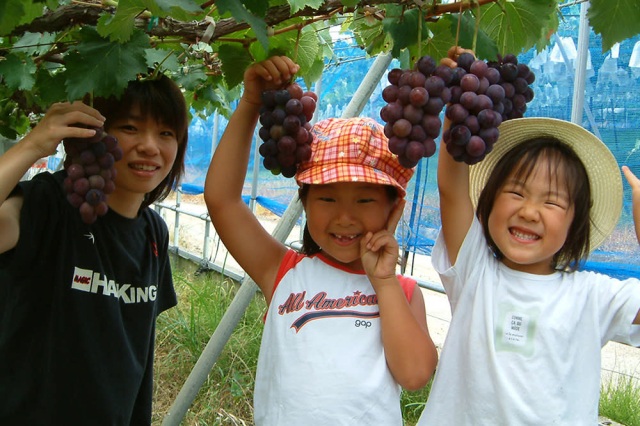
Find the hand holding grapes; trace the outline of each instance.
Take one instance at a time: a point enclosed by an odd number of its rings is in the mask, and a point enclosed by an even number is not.
[[[253,64],[245,71],[244,78],[244,92],[242,98],[249,103],[255,105],[261,105],[261,101],[262,91],[282,88],[288,83],[299,69],[299,66],[286,56],[274,56],[264,61]]]
[[[311,153],[310,145],[313,139],[310,132],[311,126],[310,122],[315,111],[317,99],[317,95],[309,91],[305,92],[296,82],[292,82],[293,76],[299,68],[292,60],[284,56],[275,56],[265,61],[255,64],[249,68],[245,74],[245,93],[243,97],[245,101],[255,106],[260,106],[260,119],[259,137],[263,142],[259,148],[259,152],[263,159],[263,166],[275,175],[281,174],[286,177],[294,177],[298,164],[309,159]],[[258,102],[258,89],[260,98]]]
[[[469,53],[475,57],[475,53],[469,49],[465,49],[459,46],[452,46],[447,53],[447,57],[442,58],[440,61],[441,64],[447,66],[451,68],[455,68],[458,66],[457,62],[460,55],[464,53]]]
[[[90,138],[96,135],[96,131],[92,128],[98,128],[103,126],[105,118],[95,109],[79,101],[71,103],[67,102],[53,104],[48,110],[42,120],[36,125],[34,129],[25,136],[22,142],[27,146],[32,146],[38,151],[38,158],[44,157],[55,154],[57,147],[62,140],[68,138]],[[79,124],[86,126],[81,128]]]

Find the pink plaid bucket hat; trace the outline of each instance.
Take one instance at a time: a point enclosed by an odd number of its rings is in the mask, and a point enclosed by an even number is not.
[[[340,182],[364,182],[377,184],[390,185],[396,188],[400,197],[405,197],[408,182],[414,173],[413,169],[403,167],[399,162],[397,156],[388,150],[388,140],[383,131],[383,127],[373,119],[364,117],[348,118],[331,118],[320,121],[313,126],[312,131],[314,137],[311,145],[312,153],[310,160],[300,164],[295,178],[298,184],[326,184]]]

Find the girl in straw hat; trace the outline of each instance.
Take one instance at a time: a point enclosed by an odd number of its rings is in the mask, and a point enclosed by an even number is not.
[[[213,224],[228,250],[262,291],[268,307],[257,369],[254,399],[256,425],[401,425],[400,388],[421,389],[432,376],[437,360],[437,353],[427,329],[423,297],[414,280],[395,275],[399,247],[393,233],[403,211],[405,188],[414,170],[403,168],[389,151],[381,126],[370,119],[328,119],[315,124],[311,159],[298,167],[296,179],[301,186],[299,195],[306,213],[304,246],[301,253],[294,252],[268,234],[241,198],[254,130],[258,120],[262,91],[283,87],[299,69],[288,57],[274,57],[249,67],[244,75],[244,93],[213,156],[205,184],[205,199]]]
[[[438,171],[442,228],[433,251],[432,263],[440,275],[452,308],[452,319],[433,385],[419,425],[462,425],[492,424],[511,425],[596,425],[598,416],[601,347],[612,339],[640,346],[640,281],[636,279],[620,280],[596,273],[577,270],[582,260],[608,236],[618,221],[622,199],[622,182],[616,161],[605,145],[592,134],[581,127],[565,121],[541,118],[524,118],[505,121],[500,127],[500,138],[485,159],[473,166],[454,161],[445,149],[440,149]],[[639,183],[635,181],[634,210],[640,214]]]

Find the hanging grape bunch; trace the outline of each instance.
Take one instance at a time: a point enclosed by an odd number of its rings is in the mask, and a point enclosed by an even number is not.
[[[436,65],[435,61],[429,56],[425,54],[416,62],[413,68],[404,70],[399,68],[392,69],[388,74],[389,85],[383,89],[382,97],[386,104],[380,111],[380,117],[385,122],[384,131],[389,140],[389,150],[398,156],[398,160],[404,167],[411,168],[415,166],[421,158],[432,156],[436,150],[435,140],[439,135],[442,123],[439,114],[451,98],[451,91],[447,84],[453,79],[453,72],[449,67]]]
[[[516,56],[510,54],[494,62],[486,62],[475,58],[473,54],[465,52],[457,58],[457,67],[452,69],[459,79],[455,87],[451,87],[452,94],[451,103],[445,108],[445,114],[452,126],[442,135],[447,150],[456,161],[464,162],[471,165],[481,161],[492,149],[499,136],[498,126],[504,121],[513,118],[522,117],[526,109],[526,103],[533,99],[533,91],[529,86],[535,79],[533,72],[524,64],[518,64]]]
[[[259,136],[262,141],[258,151],[263,158],[263,166],[275,175],[281,174],[285,177],[294,177],[299,163],[309,160],[311,153],[311,143],[313,139],[310,122],[316,109],[317,95],[310,91],[304,91],[297,83],[293,82],[284,89],[278,90],[267,90],[262,93],[262,107],[260,111],[260,121]]]
[[[526,64],[518,63],[517,57],[512,54],[508,54],[502,57],[498,54],[498,61],[491,61],[487,63],[489,67],[498,69],[500,73],[500,83],[505,91],[505,97],[503,101],[504,106],[503,117],[503,121],[513,118],[522,118],[527,108],[526,104],[532,100],[534,96],[533,90],[530,86],[535,80],[535,75]]]
[[[78,208],[82,221],[88,224],[94,223],[98,216],[102,216],[107,213],[108,207],[106,202],[107,196],[115,190],[114,180],[116,176],[115,162],[121,159],[123,154],[116,138],[106,133],[103,128],[94,128],[97,132],[93,137],[83,139],[75,138],[63,140],[63,144],[66,154],[64,165],[67,175],[63,183],[64,189],[67,195],[67,199],[72,206]]]

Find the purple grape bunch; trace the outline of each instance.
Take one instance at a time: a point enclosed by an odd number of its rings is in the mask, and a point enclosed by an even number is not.
[[[487,62],[477,59],[470,53],[465,52],[457,58],[457,67],[452,69],[458,81],[451,89],[452,94],[450,103],[445,110],[445,115],[451,122],[450,128],[443,133],[443,140],[450,155],[457,161],[472,165],[482,160],[492,149],[499,136],[498,127],[503,121],[524,116],[528,104],[533,98],[533,91],[530,86],[535,80],[535,75],[526,64],[519,64],[516,55],[508,54],[503,57],[498,57],[498,61]]]
[[[116,170],[114,166],[115,162],[121,159],[123,154],[116,137],[107,133],[101,128],[95,128],[96,133],[92,138],[76,138],[64,139],[63,144],[66,154],[64,165],[67,175],[63,183],[67,200],[73,207],[77,208],[84,223],[91,224],[95,222],[98,216],[102,216],[108,212],[107,196],[115,190]]]
[[[398,160],[404,167],[411,168],[417,165],[420,159],[432,156],[436,151],[436,139],[440,134],[442,123],[440,116],[441,111],[451,99],[451,91],[449,84],[453,78],[453,73],[450,67],[437,64],[430,56],[426,55],[418,59],[412,69],[405,69],[395,68],[389,71],[388,76],[389,85],[382,90],[382,98],[386,103],[380,111],[380,117],[385,122],[384,131],[389,140],[389,150],[398,156]]]
[[[311,143],[313,139],[310,122],[315,111],[318,98],[313,91],[303,91],[300,85],[294,82],[283,89],[277,90],[267,90],[262,93],[262,105],[259,118],[260,126],[258,135],[262,141],[259,147],[259,152],[263,159],[263,166],[275,175],[281,174],[285,177],[293,177],[300,163],[308,160],[311,156]]]

